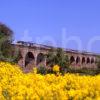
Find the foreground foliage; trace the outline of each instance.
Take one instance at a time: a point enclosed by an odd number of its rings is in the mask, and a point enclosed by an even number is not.
[[[65,74],[64,76],[51,74],[44,75],[36,74],[36,68],[34,72],[35,73],[30,73],[26,74],[22,73],[20,69],[16,66],[18,65],[12,65],[8,63],[5,63],[1,62],[0,65],[0,100],[100,100],[100,75],[94,76],[81,76],[77,74]]]
[[[53,67],[55,65],[59,65],[60,67],[60,72],[62,73],[66,73],[68,68],[69,68],[70,62],[68,58],[68,55],[66,55],[64,50],[60,48],[56,49],[51,49],[47,55],[46,54],[47,60],[47,64],[49,67]]]

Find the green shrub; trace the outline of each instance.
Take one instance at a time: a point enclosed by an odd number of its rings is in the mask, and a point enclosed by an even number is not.
[[[79,73],[81,75],[94,75],[99,74],[100,70],[91,68],[81,68],[79,69],[69,68],[67,72],[72,73]]]
[[[43,74],[43,75],[47,74],[47,68],[44,66],[39,66],[37,69],[37,73]]]

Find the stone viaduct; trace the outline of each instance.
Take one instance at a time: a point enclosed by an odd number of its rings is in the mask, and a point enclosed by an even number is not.
[[[20,50],[22,57],[18,62],[19,65],[23,68],[29,67],[29,69],[31,69],[35,66],[37,66],[41,64],[47,65],[45,64],[47,64],[45,54],[46,54],[50,51],[48,50],[54,49],[58,49],[51,46],[42,45],[33,43],[26,42],[20,41],[19,41],[14,45]],[[75,50],[68,49],[64,50],[65,52],[66,55],[67,53],[70,63],[70,65],[75,68],[84,68],[82,67],[91,68],[96,68],[96,62],[97,54],[86,52],[82,52]]]

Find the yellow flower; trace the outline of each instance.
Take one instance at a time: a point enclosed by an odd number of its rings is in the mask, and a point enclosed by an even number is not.
[[[58,77],[54,74],[50,74],[44,75],[36,74],[37,72],[37,68],[34,68],[34,73],[29,73],[27,74],[23,73],[17,65],[11,65],[10,63],[0,62],[0,100],[8,100],[6,99],[15,100],[42,100],[40,99],[47,100],[84,100],[100,100],[100,75],[92,76],[81,76],[78,74],[70,74],[68,73],[63,76],[59,74]],[[59,67],[60,66],[56,65],[53,67],[53,71],[57,73],[59,72]]]
[[[36,74],[37,74],[37,68],[35,66],[33,69],[33,73]]]

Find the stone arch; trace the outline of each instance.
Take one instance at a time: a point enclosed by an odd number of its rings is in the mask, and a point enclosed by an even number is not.
[[[36,64],[38,65],[40,63],[45,61],[45,55],[43,53],[39,53],[37,56],[37,60]]]
[[[74,61],[75,63],[75,59],[74,56],[71,56],[70,59],[70,60],[71,65]]]
[[[80,63],[80,58],[79,55],[76,59],[76,64]]]
[[[87,64],[91,63],[90,62],[90,58],[88,56],[87,60]]]
[[[28,52],[26,55],[25,60],[25,66],[26,66],[30,63],[35,60],[35,58],[32,52]]]
[[[82,63],[83,65],[86,61],[85,62],[85,57],[82,57]]]
[[[91,57],[91,64],[93,64],[95,62],[93,57],[92,59]]]

